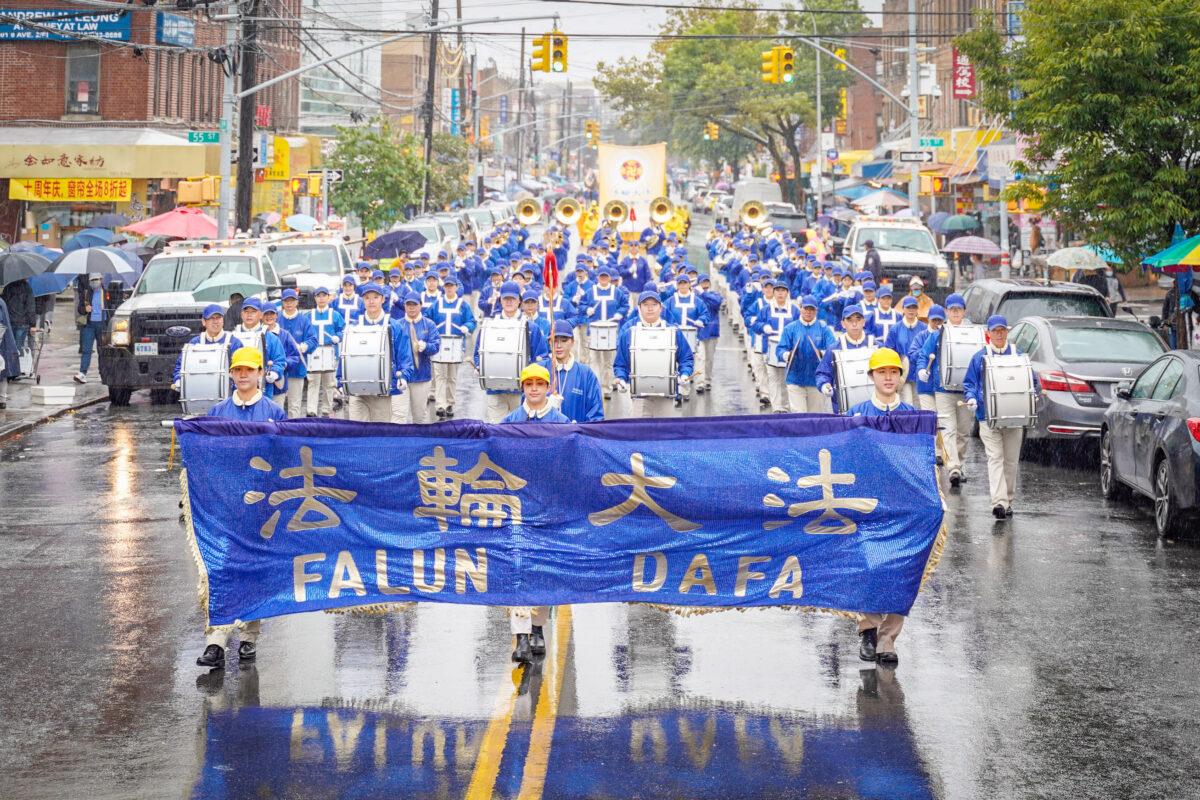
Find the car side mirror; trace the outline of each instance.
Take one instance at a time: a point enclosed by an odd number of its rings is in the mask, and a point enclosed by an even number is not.
[[[284,275],[280,277],[280,285],[284,288],[296,288],[298,284],[297,279],[294,275]]]
[[[1128,381],[1121,381],[1115,388],[1114,393],[1119,399],[1126,400],[1130,399],[1131,395],[1132,384]]]

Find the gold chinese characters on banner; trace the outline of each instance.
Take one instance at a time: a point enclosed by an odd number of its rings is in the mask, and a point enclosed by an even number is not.
[[[9,181],[9,199],[48,202],[69,202],[82,201],[105,202],[129,202],[132,192],[132,180],[125,178],[14,178]]]

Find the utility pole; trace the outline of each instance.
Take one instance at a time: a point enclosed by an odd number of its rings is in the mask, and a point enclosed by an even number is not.
[[[816,64],[815,69],[816,103],[817,146],[816,163],[817,173],[816,190],[816,207],[818,216],[823,212],[823,176],[825,164],[822,90],[821,52],[818,48],[815,52]],[[814,29],[814,35],[816,32],[815,15],[813,19]],[[820,40],[816,38],[816,44],[820,47]]]
[[[223,239],[228,237],[229,219],[233,204],[232,179],[232,152],[233,126],[235,111],[235,82],[237,78],[237,20],[224,21],[225,35],[224,61],[221,65],[224,75],[221,119],[219,124],[220,174],[218,224],[218,238]]]
[[[566,116],[564,120],[565,126],[570,126],[572,117],[573,105],[573,90],[571,81],[568,80],[566,93]],[[571,148],[570,145],[565,145],[563,159],[563,174],[565,179],[570,179]],[[568,130],[564,130],[564,138]]]
[[[463,58],[464,54],[464,43],[462,27],[458,27],[457,32],[457,45],[460,53],[458,72],[458,79],[459,99],[457,104],[459,117],[455,122],[459,125],[460,136],[467,137],[466,128],[464,124],[465,109],[468,101],[467,94],[467,70]],[[462,0],[456,0],[456,19],[461,22],[462,18]],[[474,74],[472,70],[472,80],[474,80]]]
[[[908,48],[909,95],[908,99],[910,130],[910,149],[914,151],[919,150],[919,104],[920,78],[918,65],[916,0],[908,0]],[[919,211],[919,195],[920,183],[919,164],[913,163],[910,167],[909,197],[910,207],[915,211]]]
[[[519,65],[519,79],[517,103],[517,120],[518,126],[522,125],[524,121],[525,87],[525,66],[526,62],[525,49],[526,30],[522,26],[521,35]],[[518,132],[516,162],[516,179],[519,183],[523,176],[524,150],[525,137],[523,127]]]
[[[236,230],[250,230],[254,182],[253,172],[254,166],[253,146],[255,127],[255,109],[256,99],[254,95],[247,95],[241,98],[238,123],[238,148],[236,194]],[[242,91],[252,88],[257,82],[258,44],[257,40],[258,18],[260,14],[260,0],[252,0],[247,16],[242,22],[242,34],[239,50]]]
[[[424,170],[422,196],[420,210],[423,215],[428,210],[432,161],[435,85],[436,75],[438,34],[432,31],[429,36],[427,82],[423,112],[425,116],[424,123]],[[432,0],[430,26],[436,26],[439,12],[439,0]]]
[[[473,138],[476,158],[475,169],[475,179],[473,188],[475,204],[479,205],[483,202],[484,176],[480,120],[479,99],[479,75],[477,69],[476,56],[473,52],[470,63],[471,78],[471,114]]]

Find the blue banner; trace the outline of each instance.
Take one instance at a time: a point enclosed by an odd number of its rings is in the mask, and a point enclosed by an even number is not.
[[[195,22],[191,17],[165,12],[157,12],[156,41],[160,44],[184,47],[193,47],[195,43]]]
[[[0,23],[0,41],[76,41],[82,36],[114,41],[129,41],[131,34],[131,15],[127,12],[99,13],[89,13],[76,9],[2,9],[0,13],[6,18],[17,18],[31,24],[25,25],[15,22]]]
[[[553,605],[589,602],[647,602],[686,607],[791,605],[877,613],[908,613],[942,525],[943,508],[935,476],[935,414],[917,412],[882,418],[799,415],[613,421],[583,425],[489,425],[469,419],[416,427],[317,419],[255,424],[205,418],[176,421],[185,466],[190,525],[207,580],[210,625],[332,608],[400,601],[430,601],[492,605]]]

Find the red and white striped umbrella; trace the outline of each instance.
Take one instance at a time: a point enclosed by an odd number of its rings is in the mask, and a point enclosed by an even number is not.
[[[946,252],[950,252],[982,255],[986,257],[992,257],[999,256],[1002,252],[998,245],[986,238],[975,236],[963,236],[948,242],[942,249]]]

